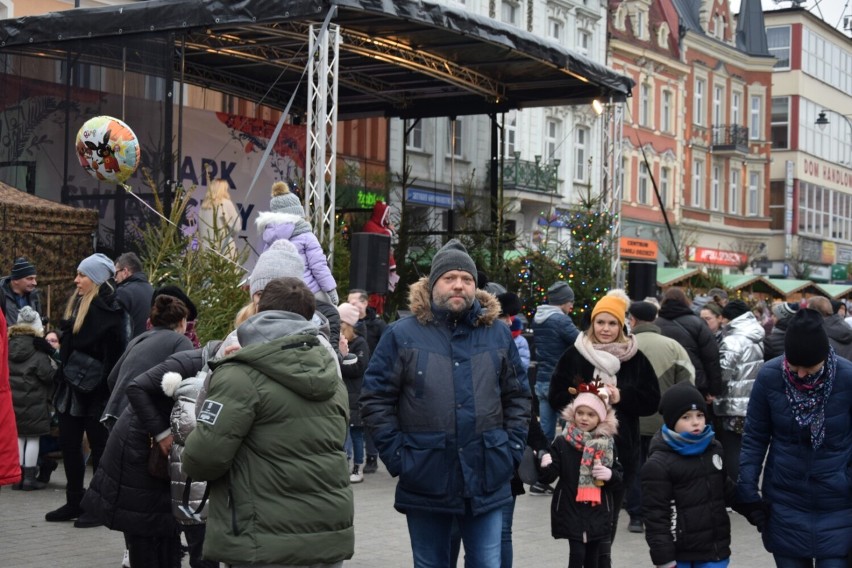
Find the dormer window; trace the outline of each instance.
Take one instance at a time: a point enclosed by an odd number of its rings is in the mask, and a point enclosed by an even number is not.
[[[659,27],[657,34],[657,43],[659,47],[666,49],[668,48],[670,32],[669,28],[667,23],[663,22]]]
[[[641,39],[646,37],[645,31],[647,22],[646,21],[646,15],[642,10],[637,10],[634,14],[634,19],[633,17],[634,25],[634,36]]]

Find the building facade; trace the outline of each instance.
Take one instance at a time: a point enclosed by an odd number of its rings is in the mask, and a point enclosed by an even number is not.
[[[767,48],[759,1],[743,0],[739,20],[734,20],[727,0],[611,0],[610,5],[610,65],[636,79],[638,87],[625,121],[625,154],[624,235],[649,240],[661,251],[657,262],[692,267],[716,267],[726,271],[742,271],[763,255],[771,234],[768,189],[770,154],[770,108],[773,59]]]
[[[760,274],[786,275],[822,282],[847,279],[846,268],[852,261],[852,119],[852,40],[806,10],[791,8],[764,13],[770,51],[776,56],[771,101],[771,132],[773,160],[770,169],[770,197],[774,237],[769,248],[768,262],[759,269]]]

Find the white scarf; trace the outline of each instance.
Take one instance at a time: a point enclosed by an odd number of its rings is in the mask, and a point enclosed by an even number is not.
[[[628,337],[628,342],[624,346],[620,357],[603,350],[596,349],[594,343],[589,339],[585,333],[580,333],[575,341],[575,347],[584,358],[595,367],[595,372],[592,379],[599,379],[603,384],[615,386],[617,382],[616,376],[620,368],[621,361],[630,359],[637,349],[637,346],[633,337]]]

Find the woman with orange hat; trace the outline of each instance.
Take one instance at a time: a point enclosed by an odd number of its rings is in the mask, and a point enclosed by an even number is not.
[[[580,383],[599,382],[617,386],[621,394],[619,402],[614,405],[619,424],[618,434],[615,438],[615,446],[618,457],[624,468],[624,487],[630,487],[638,468],[640,447],[639,417],[652,415],[658,411],[660,400],[660,391],[657,377],[649,360],[639,351],[634,336],[625,333],[624,322],[628,306],[624,299],[617,296],[608,295],[601,298],[593,307],[590,327],[578,336],[574,344],[563,353],[552,375],[548,400],[555,412],[560,413],[573,399],[570,388],[576,389]],[[622,489],[613,492],[615,516],[613,520],[613,538],[617,527],[618,513],[625,493]]]

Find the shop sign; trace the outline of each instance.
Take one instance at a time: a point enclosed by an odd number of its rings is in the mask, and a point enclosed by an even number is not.
[[[824,264],[834,264],[836,261],[836,246],[834,242],[826,241],[822,241],[822,247],[821,262]]]
[[[620,256],[624,259],[656,260],[658,256],[658,242],[651,240],[626,237],[620,237]]]
[[[452,201],[449,194],[435,192],[433,191],[413,188],[409,188],[406,195],[406,199],[408,203],[424,205],[450,209]],[[464,198],[456,196],[455,201],[457,206],[463,206],[464,202]]]
[[[741,266],[747,264],[748,260],[748,256],[742,253],[724,250],[699,247],[687,247],[688,261],[698,263],[725,266]]]
[[[838,246],[836,250],[836,263],[846,265],[852,263],[852,248],[840,246]]]

